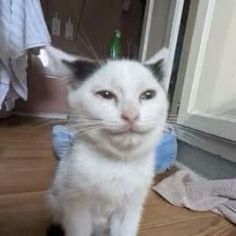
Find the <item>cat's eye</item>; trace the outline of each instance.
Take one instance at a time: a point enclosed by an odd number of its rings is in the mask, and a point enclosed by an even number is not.
[[[140,95],[140,100],[149,100],[155,97],[156,93],[156,91],[154,90],[147,90]]]
[[[106,90],[100,90],[102,91],[98,91],[95,93],[105,99],[115,99],[116,98],[115,94],[110,91]]]

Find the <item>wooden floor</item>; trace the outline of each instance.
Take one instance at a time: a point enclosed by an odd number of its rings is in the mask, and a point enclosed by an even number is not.
[[[15,118],[13,117],[6,120],[0,120],[0,236],[43,236],[50,220],[45,198],[45,194],[51,180],[55,162],[51,146],[50,127],[57,121],[47,121],[25,118]],[[236,231],[235,227],[222,218],[210,213],[195,213],[181,208],[173,207],[151,191],[146,204],[142,222],[140,226],[140,236],[188,236],[192,235],[201,236],[236,236]]]

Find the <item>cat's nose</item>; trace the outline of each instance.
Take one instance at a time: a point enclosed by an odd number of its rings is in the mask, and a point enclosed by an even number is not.
[[[127,102],[123,108],[121,115],[122,120],[123,120],[129,123],[134,123],[139,117],[139,113],[138,109],[135,105],[130,102],[128,104]]]
[[[129,123],[134,123],[138,118],[138,114],[134,114],[124,113],[126,114],[122,113],[121,118],[125,121]]]

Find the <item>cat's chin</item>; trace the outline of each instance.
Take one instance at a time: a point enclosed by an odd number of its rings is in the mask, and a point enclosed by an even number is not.
[[[160,130],[156,129],[152,129],[151,131],[146,131],[145,133],[137,131],[135,132],[124,132],[122,129],[122,132],[114,132],[114,130],[109,129],[101,129],[103,130],[98,130],[92,133],[87,134],[89,138],[87,141],[95,144],[98,148],[102,150],[110,153],[114,156],[122,158],[122,157],[127,156],[131,157],[138,156],[142,154],[152,150],[159,137]]]
[[[112,147],[120,151],[125,151],[125,152],[134,150],[135,149],[140,148],[151,141],[155,135],[154,133],[150,131],[146,131],[144,132],[132,130],[126,131],[123,130],[118,132],[113,130],[111,131],[105,132],[103,133],[103,137],[107,144],[109,143]]]

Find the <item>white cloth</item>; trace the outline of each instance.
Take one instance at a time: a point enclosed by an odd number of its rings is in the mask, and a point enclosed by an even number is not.
[[[201,179],[197,176],[196,176],[191,172],[184,170],[180,170],[173,175],[163,180],[153,188],[154,190],[171,203],[176,206],[185,207],[195,211],[206,211],[210,210],[217,214],[223,216],[236,225],[236,178],[232,179],[212,180],[207,180]]]
[[[27,66],[27,50],[32,48],[45,46],[50,44],[50,38],[44,19],[41,7],[39,0],[0,0],[0,44],[1,42],[0,51],[0,110],[4,107],[5,110],[10,110],[14,108],[15,100],[20,97],[26,100],[28,95],[27,86],[27,76],[26,72]]]

